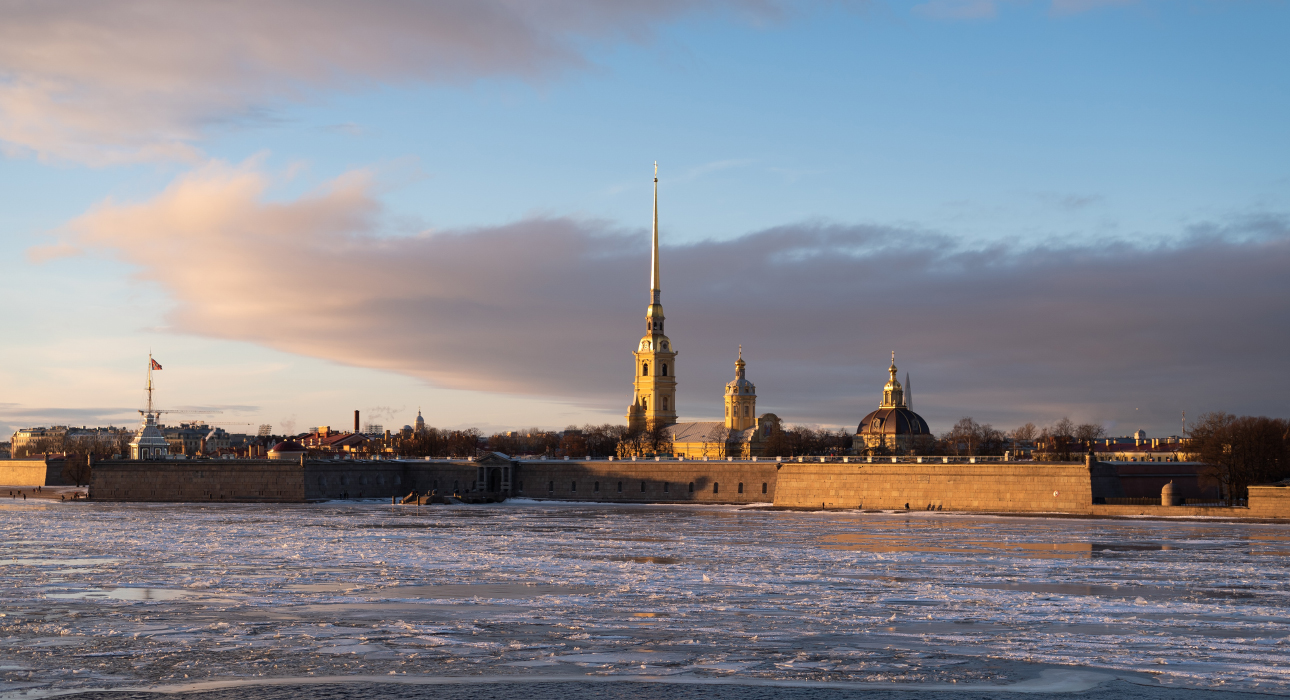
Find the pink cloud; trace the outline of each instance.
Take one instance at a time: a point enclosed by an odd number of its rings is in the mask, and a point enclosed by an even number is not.
[[[845,424],[876,400],[891,349],[915,379],[918,410],[939,426],[967,414],[1004,424],[1047,420],[1068,413],[1089,420],[1113,420],[1125,404],[1144,409],[1128,417],[1172,423],[1181,409],[1289,414],[1290,376],[1281,353],[1290,339],[1290,224],[1272,215],[1195,228],[1179,243],[1144,249],[1114,241],[1030,247],[965,248],[949,237],[924,231],[876,226],[796,225],[663,250],[663,299],[670,335],[679,349],[680,405],[690,415],[715,415],[740,342],[764,407],[792,419]],[[167,321],[174,331],[249,342],[346,364],[397,372],[442,386],[563,400],[600,408],[625,409],[630,383],[630,351],[638,337],[647,297],[648,233],[568,218],[527,219],[503,226],[395,237],[382,234],[386,213],[373,191],[373,174],[356,170],[295,201],[272,201],[265,197],[274,180],[253,168],[212,164],[175,181],[157,197],[140,203],[104,202],[65,227],[65,243],[134,262],[141,278],[158,283],[176,304]]]

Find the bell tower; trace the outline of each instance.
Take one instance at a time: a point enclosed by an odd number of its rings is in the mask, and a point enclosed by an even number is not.
[[[745,378],[745,369],[746,365],[742,358],[742,346],[740,346],[738,359],[735,364],[736,370],[736,379],[726,384],[724,401],[725,405],[725,427],[741,431],[757,425],[755,386]]]
[[[650,302],[647,308],[647,328],[634,353],[634,400],[626,416],[629,429],[644,429],[675,424],[677,420],[675,400],[676,384],[675,358],[676,352],[664,332],[664,322],[659,275],[658,193],[657,163],[655,163]]]

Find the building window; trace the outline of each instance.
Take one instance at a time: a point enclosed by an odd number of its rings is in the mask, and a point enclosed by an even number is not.
[[[576,488],[577,486],[576,481],[572,481],[571,484],[571,492],[576,492]]]
[[[668,398],[665,396],[661,398],[662,404],[662,410],[666,411],[667,409],[668,411]]]
[[[453,491],[455,492],[459,491],[459,482],[456,480],[454,480],[453,485]]]
[[[738,493],[743,495],[744,491],[744,485],[741,481],[738,485]]]
[[[523,482],[521,481],[517,481],[516,484],[516,490],[522,492],[523,490]]]
[[[750,407],[745,405],[744,416],[747,417],[750,415]]]
[[[598,481],[593,483],[593,492],[597,492],[598,493],[600,489],[600,485]]]
[[[669,493],[669,485],[668,481],[663,483],[663,487],[662,489],[664,493]]]
[[[689,492],[692,493],[694,492],[694,482],[689,482]]]
[[[549,492],[553,493],[554,491],[554,482],[550,480],[548,488]]]
[[[643,363],[642,368],[642,376],[649,376],[649,367],[648,363]]]
[[[646,490],[646,482],[641,482],[641,487],[640,489],[643,494]]]
[[[664,376],[668,376],[668,367],[666,363],[661,364],[661,375]]]
[[[719,484],[720,483],[714,482],[713,487],[713,493],[715,494],[719,493]]]
[[[642,409],[646,411],[648,411],[648,405],[649,401],[647,397],[643,398],[642,399]]]
[[[763,482],[762,487],[762,494],[767,494],[767,490],[768,486],[766,482]]]

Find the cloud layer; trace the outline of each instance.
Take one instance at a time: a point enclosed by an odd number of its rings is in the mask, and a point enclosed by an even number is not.
[[[1145,248],[1116,242],[972,249],[936,232],[814,223],[764,230],[733,240],[664,248],[662,273],[669,334],[679,349],[680,409],[691,416],[717,415],[737,343],[743,344],[762,407],[795,421],[854,424],[876,402],[890,351],[913,376],[916,407],[936,425],[969,414],[1005,425],[1066,415],[1085,420],[1176,424],[1177,411],[1226,410],[1286,415],[1290,375],[1282,355],[1290,336],[1290,231],[1285,218],[1267,217],[1192,229],[1180,243]],[[244,341],[359,366],[399,372],[443,386],[546,397],[615,410],[626,407],[630,389],[630,352],[642,331],[648,274],[648,232],[618,230],[600,222],[557,218],[524,220],[500,227],[395,237],[381,235],[384,215],[368,173],[355,171],[296,201],[269,201],[272,179],[260,171],[215,164],[180,178],[156,198],[139,204],[104,203],[68,225],[59,245],[108,252],[137,264],[141,278],[155,282],[176,301],[168,321],[176,331]]]
[[[99,164],[138,160],[199,158],[195,143],[207,130],[230,123],[263,120],[284,103],[314,99],[320,90],[357,88],[373,84],[467,82],[481,77],[506,76],[536,80],[585,63],[586,50],[598,42],[645,39],[657,24],[694,11],[718,9],[768,16],[777,13],[777,0],[658,0],[647,3],[609,3],[592,0],[375,0],[359,3],[330,0],[283,0],[269,2],[195,0],[178,5],[150,0],[105,0],[93,3],[51,0],[44,2],[7,2],[0,28],[0,144],[11,151]]]

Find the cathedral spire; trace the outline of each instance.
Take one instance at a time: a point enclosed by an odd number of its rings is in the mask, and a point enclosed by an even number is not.
[[[657,161],[654,165],[654,193],[652,225],[652,260],[651,283],[651,304],[660,304],[659,258],[658,211],[658,173]]]

